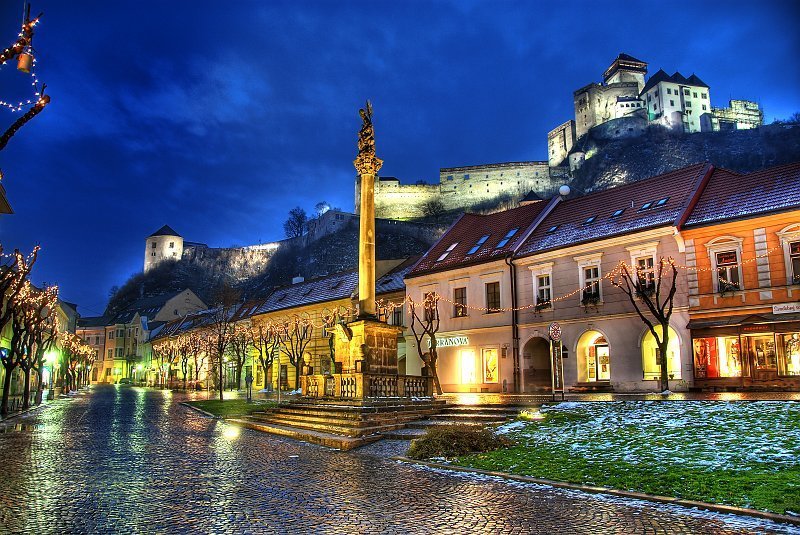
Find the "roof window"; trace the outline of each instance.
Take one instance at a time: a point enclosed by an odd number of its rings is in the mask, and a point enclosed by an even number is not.
[[[339,287],[342,283],[342,280],[340,279],[334,282],[334,284],[329,288],[331,289],[335,289]]]
[[[518,232],[519,228],[513,228],[515,229],[511,229],[497,245],[495,248],[498,249],[504,247],[514,235]]]
[[[664,197],[666,198],[659,199],[654,205],[654,207],[658,207],[663,206],[665,205],[669,198],[670,197]]]
[[[551,227],[547,230],[547,232],[548,234],[553,233],[559,228],[559,225],[555,225]]]
[[[451,244],[446,250],[436,261],[437,262],[443,261],[458,244],[458,242],[454,242],[456,243]]]
[[[467,255],[471,255],[475,253],[488,239],[491,235],[483,235],[478,241],[467,253]]]
[[[646,202],[640,209],[640,211],[649,209],[652,205],[654,203],[650,202]]]
[[[616,210],[611,216],[611,218],[615,218],[620,216],[624,211],[625,210],[624,208],[622,209]]]
[[[583,224],[586,225],[590,224],[595,221],[597,216],[591,216],[584,221]]]

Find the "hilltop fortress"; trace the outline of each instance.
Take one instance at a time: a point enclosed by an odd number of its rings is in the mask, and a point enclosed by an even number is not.
[[[405,220],[427,216],[434,201],[443,210],[475,210],[506,198],[517,200],[532,192],[542,198],[551,197],[561,185],[570,183],[572,172],[596,151],[595,141],[641,136],[649,125],[658,125],[687,133],[757,128],[763,124],[763,113],[756,102],[745,100],[730,100],[728,107],[711,107],[710,87],[695,74],[685,77],[678,72],[671,75],[662,70],[647,78],[648,64],[622,52],[603,73],[603,81],[589,83],[573,92],[574,119],[570,119],[550,131],[547,136],[548,160],[499,163],[459,167],[441,168],[438,183],[403,184],[395,177],[376,177],[375,191],[376,217]],[[358,211],[360,185],[355,181],[355,211]]]

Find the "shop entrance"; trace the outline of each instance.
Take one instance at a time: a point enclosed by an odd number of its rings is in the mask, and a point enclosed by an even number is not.
[[[551,366],[550,343],[547,339],[540,337],[534,337],[527,342],[523,349],[523,358],[525,365],[523,375],[525,392],[532,392],[545,390],[549,392],[552,388],[551,379]]]
[[[588,331],[582,335],[579,341],[577,354],[578,360],[578,378],[579,382],[606,382],[610,381],[610,350],[609,345],[603,334],[597,331]]]
[[[773,381],[777,379],[777,359],[775,347],[774,335],[771,333],[767,335],[743,335],[741,338],[742,349],[744,357],[749,364],[752,371],[752,381]]]

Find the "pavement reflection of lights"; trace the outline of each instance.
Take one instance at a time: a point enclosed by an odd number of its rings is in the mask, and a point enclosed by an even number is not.
[[[239,427],[233,426],[227,426],[222,433],[224,438],[231,440],[235,440],[240,436],[241,430]]]

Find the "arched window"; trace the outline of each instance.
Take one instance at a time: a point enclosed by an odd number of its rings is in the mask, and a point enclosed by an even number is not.
[[[645,380],[659,380],[661,372],[660,361],[660,352],[656,342],[656,338],[648,328],[642,340],[642,363],[643,375]],[[681,379],[680,340],[677,333],[669,326],[668,331],[669,336],[668,343],[667,368],[668,376],[672,379]],[[661,326],[654,327],[660,338],[662,331]]]
[[[578,382],[585,382],[610,381],[610,347],[604,335],[598,331],[591,330],[584,333],[579,339],[577,349]]]

